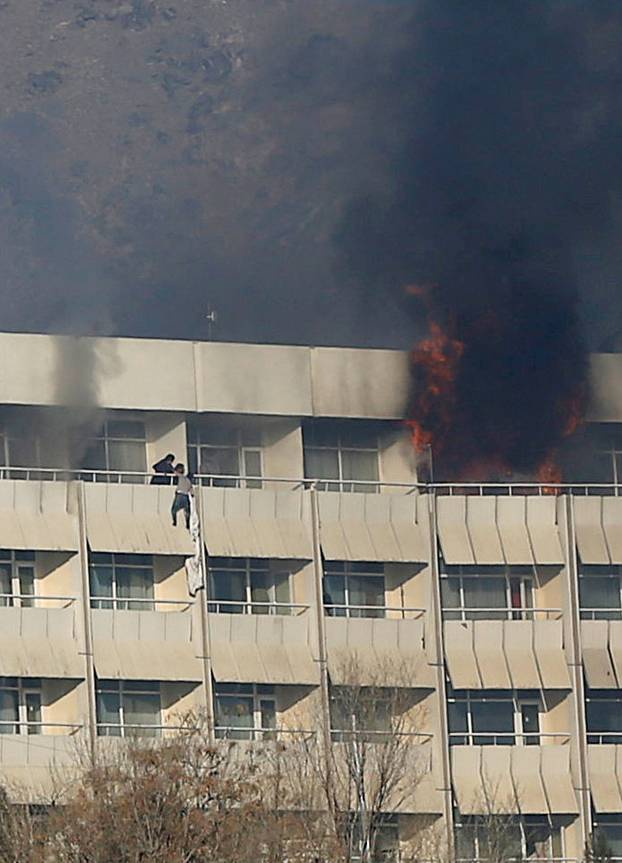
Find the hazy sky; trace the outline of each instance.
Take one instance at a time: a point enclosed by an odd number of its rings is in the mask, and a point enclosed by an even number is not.
[[[217,338],[300,343],[404,346],[423,329],[421,310],[404,305],[403,285],[419,280],[441,283],[452,302],[488,302],[492,288],[479,291],[479,276],[494,280],[537,271],[543,292],[551,278],[562,305],[578,291],[580,315],[589,344],[598,345],[622,329],[619,197],[622,178],[622,2],[611,0],[181,0],[0,0],[0,255],[1,329],[206,338],[208,307],[218,309]]]

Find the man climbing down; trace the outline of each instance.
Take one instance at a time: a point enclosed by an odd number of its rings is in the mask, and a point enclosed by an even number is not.
[[[175,475],[174,482],[177,485],[171,511],[173,527],[177,527],[177,513],[183,509],[185,516],[186,528],[190,530],[190,518],[191,510],[190,497],[194,495],[192,482],[185,472],[185,467],[182,463],[178,463],[175,467]]]

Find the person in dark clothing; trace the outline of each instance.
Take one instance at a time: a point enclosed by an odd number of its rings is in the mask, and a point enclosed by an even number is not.
[[[173,481],[173,476],[175,472],[174,464],[175,458],[175,454],[169,453],[164,458],[157,462],[152,467],[155,475],[151,478],[151,484],[162,485],[171,485]]]
[[[190,520],[191,510],[190,497],[194,495],[192,482],[186,473],[184,464],[178,463],[174,469],[175,476],[174,481],[177,487],[171,509],[172,523],[175,528],[177,525],[177,513],[183,509],[185,516],[186,528],[190,530]]]

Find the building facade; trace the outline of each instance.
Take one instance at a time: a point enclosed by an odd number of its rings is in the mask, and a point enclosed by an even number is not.
[[[46,802],[52,775],[73,761],[77,741],[94,748],[103,739],[173,735],[189,710],[206,713],[214,739],[269,740],[281,734],[322,730],[338,744],[345,734],[388,734],[395,720],[388,708],[375,710],[373,721],[336,707],[335,694],[350,687],[355,667],[358,687],[402,691],[416,719],[409,732],[424,770],[418,788],[386,815],[386,854],[399,851],[423,822],[448,832],[462,860],[481,860],[494,817],[509,819],[515,855],[544,860],[581,860],[586,839],[598,829],[622,859],[622,517],[616,432],[622,419],[622,355],[593,356],[594,394],[590,421],[599,432],[594,480],[552,491],[536,484],[417,484],[417,458],[401,422],[408,389],[407,359],[401,352],[121,339],[86,339],[4,334],[0,344],[0,778],[21,802]],[[184,561],[196,551],[184,526],[170,524],[171,486],[152,484],[150,465],[171,451],[195,476],[207,590],[188,591]]]

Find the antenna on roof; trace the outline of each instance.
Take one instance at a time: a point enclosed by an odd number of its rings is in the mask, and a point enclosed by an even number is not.
[[[217,312],[208,303],[208,307],[207,314],[204,316],[208,323],[208,340],[212,339],[214,325],[217,323]]]

